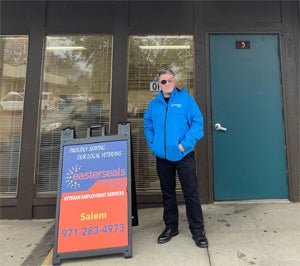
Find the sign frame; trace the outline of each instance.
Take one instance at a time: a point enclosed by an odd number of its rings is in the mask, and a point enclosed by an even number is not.
[[[52,265],[60,265],[62,259],[90,257],[113,254],[124,254],[124,258],[132,258],[132,213],[131,163],[131,154],[130,135],[126,130],[122,130],[122,125],[120,125],[118,135],[105,135],[105,126],[94,126],[87,128],[87,138],[75,138],[75,128],[67,128],[61,131],[60,159],[59,164],[58,189],[57,194],[55,231],[53,255]],[[126,169],[126,177],[122,178],[116,178],[112,177],[106,180],[96,180],[93,186],[97,189],[101,189],[101,185],[95,186],[96,182],[110,182],[114,180],[127,180],[120,190],[124,189],[124,196],[120,196],[120,200],[123,204],[122,208],[127,215],[121,214],[121,220],[125,220],[124,224],[120,224],[119,229],[117,221],[113,221],[108,225],[100,225],[98,231],[98,226],[91,226],[88,228],[93,228],[97,227],[97,236],[94,230],[88,234],[80,229],[88,227],[73,228],[73,232],[69,228],[61,230],[60,226],[64,217],[68,217],[69,213],[65,216],[63,207],[62,198],[66,193],[62,193],[62,183],[64,165],[67,161],[65,152],[66,148],[79,146],[84,147],[87,145],[107,145],[105,144],[116,145],[121,144],[126,153],[123,157],[126,157],[125,166],[122,170]],[[83,247],[78,250],[61,250],[63,245],[64,237],[72,237],[72,241],[81,241],[77,246],[83,243],[90,243],[90,241],[83,242],[83,239],[87,239],[93,237],[110,237],[115,238],[117,234],[122,236],[123,242],[119,246],[119,241],[113,240],[109,247],[99,247],[87,248]],[[102,131],[102,136],[92,137],[92,129],[101,127]],[[97,213],[92,216],[85,216],[81,214],[82,218],[87,217],[92,220],[99,217]],[[115,204],[116,199],[113,196],[109,198],[114,200],[111,204]],[[72,196],[73,191],[67,194]],[[111,201],[108,197],[105,202]],[[64,236],[59,235],[64,231]],[[85,200],[86,204],[90,200]],[[104,228],[109,230],[104,232]],[[109,195],[104,192],[103,195]],[[81,202],[79,198],[78,203]],[[105,184],[109,186],[109,183]]]

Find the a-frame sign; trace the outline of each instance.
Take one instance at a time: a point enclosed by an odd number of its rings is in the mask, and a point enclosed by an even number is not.
[[[131,158],[130,131],[126,125],[119,125],[118,135],[105,135],[105,127],[102,127],[102,136],[93,137],[91,133],[94,127],[87,128],[87,138],[75,138],[75,128],[68,128],[63,130],[61,136],[61,144],[58,189],[56,211],[55,238],[53,257],[53,265],[59,265],[63,259],[96,256],[121,253],[126,258],[132,258],[132,224],[131,179]]]

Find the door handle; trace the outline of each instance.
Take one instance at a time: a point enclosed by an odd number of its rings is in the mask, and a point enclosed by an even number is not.
[[[216,123],[215,126],[215,130],[220,131],[227,131],[227,129],[228,128],[222,127],[220,123]]]

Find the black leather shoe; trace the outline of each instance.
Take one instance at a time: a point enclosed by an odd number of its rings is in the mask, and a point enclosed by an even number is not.
[[[178,229],[167,228],[159,235],[158,239],[158,243],[161,244],[165,243],[171,240],[172,237],[175,236],[179,233]]]
[[[204,230],[202,230],[198,232],[194,235],[192,237],[198,247],[203,248],[209,247],[208,246],[208,241],[205,235],[205,234]]]

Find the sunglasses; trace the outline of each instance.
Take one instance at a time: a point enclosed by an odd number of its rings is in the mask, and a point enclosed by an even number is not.
[[[173,83],[174,82],[174,78],[167,80],[162,80],[159,82],[163,85],[167,84],[168,83]]]

